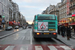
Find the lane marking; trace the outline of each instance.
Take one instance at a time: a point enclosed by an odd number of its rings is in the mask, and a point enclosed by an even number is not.
[[[9,46],[4,50],[14,50],[12,49],[16,46]]]
[[[25,36],[24,37],[23,35],[22,40],[24,40]]]
[[[66,50],[73,50],[67,46],[59,46]]]
[[[30,44],[32,44],[32,29],[30,32],[30,36],[31,40],[30,38]]]
[[[42,46],[35,46],[35,50],[43,50]]]
[[[58,49],[53,46],[48,46],[50,50],[56,50]]]

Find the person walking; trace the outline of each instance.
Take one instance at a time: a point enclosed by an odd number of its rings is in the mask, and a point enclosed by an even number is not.
[[[70,40],[71,34],[71,29],[68,25],[67,27],[67,40]]]
[[[62,27],[58,26],[58,34],[60,35],[61,28]]]
[[[61,34],[63,38],[65,35],[65,27],[63,23],[62,25],[61,30]]]
[[[75,26],[73,26],[74,30],[74,36],[75,34]]]

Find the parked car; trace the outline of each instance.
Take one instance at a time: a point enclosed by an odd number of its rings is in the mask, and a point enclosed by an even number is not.
[[[19,29],[19,26],[15,26],[15,29]]]
[[[9,27],[5,28],[6,32],[8,30],[12,30],[13,29],[12,26],[7,26]]]
[[[26,26],[21,27],[24,29],[26,29]]]
[[[32,28],[32,25],[28,25],[28,28]]]

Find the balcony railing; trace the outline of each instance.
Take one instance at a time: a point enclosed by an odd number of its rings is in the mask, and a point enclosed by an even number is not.
[[[75,5],[74,5],[70,7],[70,9],[74,9],[75,7]]]
[[[70,0],[70,2],[73,2],[73,0]]]

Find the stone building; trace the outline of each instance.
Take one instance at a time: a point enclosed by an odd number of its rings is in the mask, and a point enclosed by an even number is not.
[[[67,3],[66,5],[67,1],[68,0],[64,0],[60,3],[62,4],[59,6],[59,17],[60,15],[59,19],[65,18],[67,15],[67,10],[66,12],[67,8]]]
[[[17,23],[18,21],[18,16],[19,8],[17,4],[15,3],[13,3],[13,21],[14,19]]]
[[[71,14],[75,14],[75,0],[70,0],[70,12]]]
[[[50,14],[58,15],[57,16],[59,22],[59,7],[60,3],[59,2],[56,6],[54,5],[50,5],[49,15]]]
[[[4,16],[5,21],[9,21],[9,10],[8,6],[9,0],[0,0],[0,15],[3,16],[2,19],[3,19]]]

